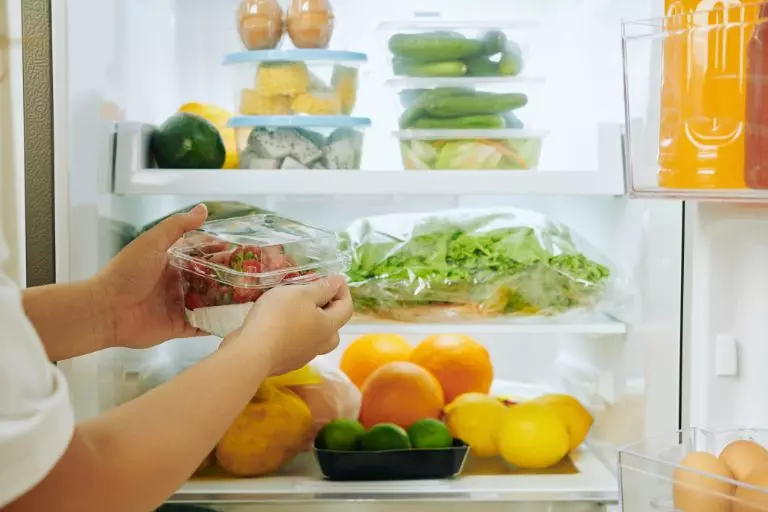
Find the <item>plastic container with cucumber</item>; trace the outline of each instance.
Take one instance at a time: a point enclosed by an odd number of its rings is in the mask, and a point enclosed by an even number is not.
[[[528,24],[512,24],[501,26],[492,23],[430,22],[421,21],[408,23],[384,23],[379,28],[387,39],[387,46],[392,59],[393,73],[398,76],[420,77],[516,77],[523,71],[528,37],[532,26]]]
[[[406,170],[532,170],[538,166],[541,153],[543,140],[548,132],[540,130],[508,129],[410,129],[394,132],[400,143],[403,165]]]

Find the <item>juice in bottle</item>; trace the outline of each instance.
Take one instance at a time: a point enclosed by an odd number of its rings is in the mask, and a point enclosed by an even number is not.
[[[666,38],[664,42],[659,164],[659,186],[666,188],[693,189],[736,189],[745,187],[744,166],[746,79],[746,49],[753,28],[748,18],[756,19],[757,11],[743,6],[741,0],[666,0]]]
[[[746,130],[745,141],[745,163],[744,170],[746,182],[750,188],[761,189],[768,189],[768,2],[760,4],[759,19],[756,24],[749,42],[747,56]]]

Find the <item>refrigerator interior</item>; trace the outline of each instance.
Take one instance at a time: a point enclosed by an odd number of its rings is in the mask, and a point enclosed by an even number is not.
[[[335,48],[367,52],[356,112],[374,120],[366,138],[361,172],[311,172],[300,180],[279,171],[167,173],[160,179],[147,179],[148,170],[124,168],[114,158],[113,128],[116,122],[160,123],[187,101],[208,102],[232,109],[231,85],[220,58],[240,47],[234,24],[235,0],[71,0],[53,10],[54,40],[67,64],[54,75],[54,83],[65,99],[57,103],[56,155],[66,163],[66,179],[57,180],[57,202],[69,206],[57,216],[57,274],[59,281],[90,277],[116,253],[123,233],[115,220],[137,226],[202,199],[233,199],[248,202],[329,230],[340,230],[358,216],[395,212],[426,212],[459,207],[513,206],[542,212],[567,225],[593,245],[632,280],[637,313],[618,318],[597,314],[585,319],[538,323],[496,322],[457,325],[401,324],[393,327],[353,322],[342,331],[342,345],[330,358],[337,361],[344,347],[361,333],[395,331],[415,342],[434,332],[463,332],[482,342],[492,354],[496,379],[516,383],[513,394],[533,396],[548,389],[570,393],[589,406],[596,420],[587,442],[574,457],[575,475],[511,475],[473,474],[449,481],[344,484],[321,481],[309,455],[303,455],[281,473],[260,479],[190,482],[174,498],[182,501],[261,500],[274,510],[284,501],[335,502],[353,498],[405,502],[428,501],[537,502],[540,510],[566,510],[557,501],[583,502],[567,510],[588,510],[617,501],[616,446],[679,427],[680,339],[684,215],[682,203],[630,199],[624,196],[621,134],[625,112],[621,80],[620,19],[652,17],[658,2],[562,1],[430,1],[393,0],[381,3],[335,0]],[[539,103],[530,114],[549,130],[538,172],[448,172],[444,175],[403,172],[396,140],[390,135],[396,123],[393,92],[387,84],[386,40],[374,29],[383,21],[430,17],[439,13],[442,20],[533,22],[529,75],[542,77]],[[88,418],[141,392],[141,376],[149,367],[197,359],[216,349],[218,339],[175,340],[149,351],[111,350],[63,363],[79,418]],[[533,505],[506,505],[503,510],[532,509]]]

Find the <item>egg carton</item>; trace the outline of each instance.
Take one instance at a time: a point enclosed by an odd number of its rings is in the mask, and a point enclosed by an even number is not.
[[[739,511],[768,511],[768,449],[768,429],[742,428],[709,430],[698,428],[691,428],[645,439],[618,449],[622,512],[692,511],[703,512]]]

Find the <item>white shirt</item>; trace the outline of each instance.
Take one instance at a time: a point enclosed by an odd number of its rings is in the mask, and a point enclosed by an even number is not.
[[[74,417],[64,376],[58,368],[49,362],[43,346],[22,308],[20,291],[11,280],[0,271],[0,508],[22,495],[41,481],[54,466],[68,446],[74,429]],[[7,247],[0,232],[0,269],[8,254]]]

